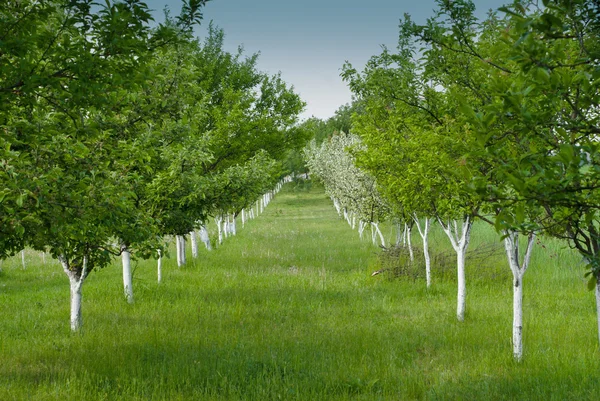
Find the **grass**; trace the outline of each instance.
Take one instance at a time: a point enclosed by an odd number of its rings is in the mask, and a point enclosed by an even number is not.
[[[520,364],[513,362],[511,342],[512,302],[510,272],[501,257],[467,264],[467,318],[462,324],[455,320],[455,283],[452,276],[433,271],[433,288],[427,291],[422,280],[369,277],[377,265],[378,249],[349,229],[319,188],[295,191],[289,184],[261,215],[212,252],[202,250],[198,258],[179,270],[173,258],[165,261],[162,284],[156,284],[156,263],[139,261],[134,273],[135,304],[129,306],[123,298],[119,264],[91,274],[83,289],[84,331],[74,335],[69,332],[68,280],[54,260],[42,265],[39,253],[26,251],[27,269],[22,269],[20,256],[3,262],[0,276],[0,400],[476,400],[534,400],[595,400],[600,383],[594,295],[586,290],[580,258],[559,243],[543,239],[533,255],[532,266],[525,276],[525,360]],[[499,240],[491,228],[479,223],[474,228],[472,246]],[[442,251],[450,249],[444,234],[435,226],[431,241],[432,248]],[[418,233],[412,239],[418,247]]]

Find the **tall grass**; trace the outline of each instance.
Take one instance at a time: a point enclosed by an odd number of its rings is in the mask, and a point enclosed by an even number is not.
[[[49,260],[42,264],[39,252],[26,251],[26,269],[22,269],[20,256],[3,262],[0,274],[0,400],[410,400],[521,399],[534,400],[597,399],[600,382],[593,295],[586,290],[579,257],[558,242],[542,239],[534,254],[531,268],[525,276],[525,359],[520,365],[511,360],[511,276],[503,257],[467,263],[468,309],[465,323],[455,321],[455,283],[452,275],[433,269],[433,287],[427,291],[424,281],[369,276],[377,267],[379,250],[347,227],[319,188],[294,190],[289,184],[261,215],[212,252],[201,250],[199,258],[178,269],[174,260],[165,260],[162,285],[157,284],[155,262],[137,261],[134,277],[135,304],[129,306],[123,298],[119,264],[91,274],[83,289],[83,332],[73,335],[68,330],[68,282],[57,263]],[[498,236],[484,223],[474,226],[473,245],[498,241]],[[450,247],[438,226],[432,233],[432,248],[441,253]]]

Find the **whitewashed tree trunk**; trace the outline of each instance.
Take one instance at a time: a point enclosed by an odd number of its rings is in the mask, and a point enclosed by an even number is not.
[[[176,236],[176,241],[177,259],[178,267],[180,267],[186,264],[186,257],[185,240],[185,236],[179,235]]]
[[[466,290],[465,267],[466,252],[470,239],[470,235],[472,224],[470,216],[467,216],[462,222],[460,230],[456,220],[446,222],[445,224],[441,219],[437,218],[444,231],[448,237],[457,255],[457,319],[460,321],[464,321],[466,306]]]
[[[71,267],[67,258],[61,255],[59,259],[64,271],[69,278],[70,286],[70,325],[73,332],[79,331],[82,326],[82,319],[81,308],[82,294],[81,289],[85,279],[89,273],[87,268],[88,266],[88,258],[86,255],[83,259],[83,263],[81,273],[75,270],[71,270]]]
[[[352,214],[352,221],[351,226],[352,230],[354,230],[356,225],[356,216],[353,212]]]
[[[332,197],[333,203],[336,210],[338,214],[338,216],[341,216],[341,210],[339,202],[337,199]]]
[[[372,229],[374,226],[373,237],[374,242],[373,240],[374,245],[376,245],[376,237],[379,236],[381,246],[385,247],[385,240],[381,231],[379,228],[378,223],[374,222],[371,223]]]
[[[343,214],[344,218],[349,225],[351,226],[351,222],[350,219],[349,214],[346,207],[344,207],[343,210]]]
[[[358,228],[359,238],[362,239],[363,237],[364,230],[367,224],[367,223],[361,220],[360,219]]]
[[[600,281],[597,277],[595,291],[596,304],[597,320],[598,330],[599,342],[600,340]]]
[[[228,215],[226,215],[222,220],[222,228],[223,236],[225,239],[228,238],[229,234],[229,226]]]
[[[181,255],[180,240],[178,235],[176,235],[175,240],[176,249],[177,265],[180,266],[181,266]]]
[[[207,230],[204,224],[200,226],[200,237],[201,241],[205,244],[206,249],[210,251],[212,248],[210,241],[209,235]]]
[[[181,245],[181,257],[182,263],[184,266],[187,262],[186,251],[186,239],[185,235],[183,235],[180,237]]]
[[[260,213],[263,213],[264,211],[264,197],[262,197],[259,202],[260,202]]]
[[[131,304],[134,302],[132,281],[131,258],[130,253],[125,245],[122,245],[121,248],[122,268],[123,278],[124,292],[127,302]]]
[[[42,262],[43,265],[44,263],[45,265],[46,261],[45,255],[46,257],[45,251],[43,252],[41,252]]]
[[[396,244],[394,245],[398,246],[401,244],[403,235],[403,232],[401,228],[401,224],[400,223],[396,223]]]
[[[230,227],[231,229],[231,233],[233,236],[237,235],[237,231],[235,215],[233,213],[231,216],[231,223]]]
[[[198,257],[198,243],[195,230],[191,230],[189,234],[190,235],[191,247],[192,256],[194,259]]]
[[[25,256],[25,251],[23,250],[21,251],[21,255],[22,265],[23,269],[26,269]]]
[[[507,231],[505,234],[504,244],[511,271],[513,275],[513,356],[518,361],[522,360],[523,352],[522,336],[523,326],[523,313],[522,309],[523,293],[523,277],[529,265],[532,250],[535,238],[535,234],[531,233],[528,237],[527,249],[522,263],[519,256],[519,233],[515,231]]]
[[[430,228],[431,218],[426,218],[424,223],[424,227],[422,228],[416,214],[413,217],[417,227],[423,243],[423,249],[425,262],[426,274],[426,283],[428,289],[431,285],[431,264],[429,252],[428,247],[428,235]]]
[[[157,279],[158,283],[161,283],[162,281],[162,253],[160,249],[158,249],[157,252],[158,256],[157,263]]]
[[[411,262],[414,261],[414,252],[412,247],[411,236],[412,230],[412,226],[408,224],[406,224],[406,231],[407,245],[409,252],[410,260]]]
[[[222,244],[223,240],[222,225],[222,216],[218,216],[214,218],[217,226],[218,232],[218,241],[219,245]]]

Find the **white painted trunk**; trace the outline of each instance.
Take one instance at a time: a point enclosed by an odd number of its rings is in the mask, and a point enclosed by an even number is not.
[[[371,225],[375,228],[373,237],[375,246],[376,244],[376,237],[379,236],[381,246],[385,247],[385,240],[381,231],[378,225],[378,223],[372,222]]]
[[[222,217],[218,216],[220,217],[216,217],[215,220],[217,226],[218,232],[218,243],[221,244],[222,244],[223,240],[222,223]]]
[[[81,312],[82,298],[82,293],[81,291],[83,283],[88,273],[87,268],[88,260],[86,255],[83,260],[81,275],[78,275],[78,272],[70,270],[69,261],[63,256],[59,256],[59,260],[63,268],[63,270],[69,278],[70,288],[70,325],[73,332],[79,331],[82,326],[82,316]]]
[[[507,256],[509,262],[509,266],[513,275],[513,356],[518,361],[522,360],[523,352],[522,332],[523,330],[523,313],[522,309],[523,295],[523,277],[528,267],[535,238],[534,234],[529,234],[527,247],[522,264],[519,258],[519,233],[514,231],[505,232],[504,244]]]
[[[599,342],[600,340],[600,280],[597,279],[597,281],[595,289],[596,305],[597,313],[597,320],[598,330]]]
[[[134,302],[132,282],[131,257],[130,252],[124,247],[121,254],[122,260],[123,274],[123,278],[124,292],[127,302],[130,304]]]
[[[401,245],[403,232],[402,232],[400,223],[398,223],[394,226],[396,226],[396,246],[397,246]]]
[[[334,206],[339,216],[341,216],[341,211],[339,203],[337,199],[336,198],[332,198]]]
[[[460,321],[464,321],[466,306],[466,291],[465,264],[466,254],[470,238],[472,222],[468,215],[463,221],[460,230],[456,219],[455,221],[444,223],[441,219],[437,218],[444,231],[448,237],[457,255],[457,319]]]
[[[184,236],[180,235],[176,235],[176,243],[177,257],[177,261],[178,267],[180,267],[186,264],[185,245],[185,240]]]
[[[237,235],[237,230],[235,217],[236,216],[232,215],[231,225],[230,226],[232,235]]]
[[[42,259],[42,263],[44,264],[46,263],[45,252],[41,252]]]
[[[352,224],[350,218],[350,216],[346,208],[344,206],[343,213],[344,217],[347,222],[351,227]]]
[[[364,230],[367,224],[363,221],[361,220],[360,219],[358,228],[359,238],[362,239],[363,237]]]
[[[516,277],[513,281],[513,352],[514,358],[518,361],[522,360],[523,350],[522,336],[523,326],[523,313],[522,308],[523,294],[522,277],[518,279]]]
[[[354,213],[352,213],[352,221],[351,226],[352,230],[354,230],[356,225],[356,217]]]
[[[175,238],[176,251],[177,265],[180,266],[181,266],[181,253],[180,244],[180,240],[178,235],[176,235]]]
[[[160,249],[158,250],[157,251],[158,255],[157,264],[157,279],[158,283],[161,283],[162,279],[162,253]]]
[[[181,235],[183,236],[180,236],[181,250],[181,257],[182,265],[185,265],[187,261],[186,254],[186,240],[185,235]]]
[[[26,269],[25,257],[25,253],[23,249],[21,252],[22,265],[23,269]]]
[[[407,244],[409,251],[410,258],[411,262],[414,261],[414,252],[412,247],[411,236],[412,226],[407,224],[406,226],[407,236],[406,235],[407,240]]]
[[[193,230],[189,233],[191,242],[191,248],[192,256],[194,259],[198,257],[198,243],[195,230]]]
[[[264,198],[261,198],[260,201],[260,213],[263,213],[264,209]]]
[[[457,286],[458,284],[457,293],[457,319],[460,321],[464,321],[464,319],[466,308],[466,286],[465,267],[466,251],[466,247],[462,247],[457,251]]]
[[[82,301],[81,282],[73,275],[69,275],[70,287],[70,322],[71,330],[75,332],[80,330],[82,326],[81,301]]]
[[[205,226],[203,225],[201,225],[200,230],[200,238],[203,243],[204,243],[207,250],[212,250],[212,249],[208,232]]]
[[[428,236],[430,228],[431,218],[426,218],[424,223],[424,227],[422,229],[416,214],[412,217],[417,226],[417,228],[422,239],[424,256],[425,262],[426,274],[426,278],[427,288],[431,287],[431,265],[430,256],[428,248]]]

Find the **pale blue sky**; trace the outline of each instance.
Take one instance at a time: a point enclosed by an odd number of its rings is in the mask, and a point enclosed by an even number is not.
[[[380,53],[382,44],[395,49],[398,32],[398,22],[407,12],[418,22],[423,22],[431,15],[435,5],[433,0],[406,1],[402,0],[305,0],[301,1],[281,0],[212,0],[205,6],[203,27],[196,32],[202,38],[210,21],[225,31],[225,45],[227,50],[234,51],[242,44],[248,54],[260,52],[258,67],[263,71],[274,73],[281,71],[283,79],[293,86],[307,104],[302,119],[313,115],[320,118],[329,118],[340,105],[350,102],[352,95],[338,74],[346,59],[360,70],[371,56]],[[180,0],[147,0],[148,6],[156,11],[156,18],[161,19],[163,7],[167,4],[175,16],[180,12]],[[476,0],[478,12],[482,16],[490,9],[496,9],[510,0]]]

